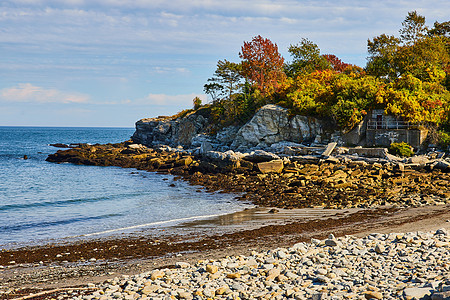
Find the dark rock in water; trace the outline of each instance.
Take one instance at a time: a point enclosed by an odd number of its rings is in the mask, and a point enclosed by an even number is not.
[[[55,143],[53,144],[49,144],[49,146],[51,146],[59,148],[70,148],[70,146],[66,144],[60,143]]]
[[[69,143],[69,148],[75,148],[82,147],[84,145],[88,145],[84,143],[71,143],[70,145]]]

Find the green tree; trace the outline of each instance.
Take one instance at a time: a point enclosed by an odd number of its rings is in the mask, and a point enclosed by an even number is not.
[[[193,100],[193,106],[194,110],[196,110],[200,108],[202,104],[202,100],[198,97],[195,97]]]
[[[409,12],[402,24],[403,27],[400,30],[400,34],[401,40],[404,44],[408,45],[412,45],[422,38],[427,34],[427,28],[425,25],[425,17],[418,14],[416,10],[412,12]]]
[[[400,74],[410,74],[424,81],[441,81],[445,78],[445,74],[444,70],[450,65],[450,54],[448,50],[448,43],[447,38],[440,36],[425,36],[411,45],[405,45],[398,47],[395,59],[396,67]],[[432,72],[435,73],[433,76]]]
[[[233,94],[241,90],[243,77],[242,74],[242,66],[240,63],[236,63],[230,62],[226,60],[223,61],[219,60],[217,64],[217,68],[215,72],[215,77],[218,82],[220,82],[227,92],[227,96],[230,101],[232,98]]]
[[[211,97],[212,103],[218,102],[223,92],[224,88],[222,85],[216,82],[212,81],[212,79],[208,79],[208,83],[204,85],[204,92]]]
[[[399,46],[400,40],[392,36],[383,34],[373,38],[373,40],[368,39],[368,54],[369,52],[368,62],[366,68],[367,73],[378,77],[397,78],[399,75],[398,67],[396,65],[396,54]]]
[[[400,38],[383,34],[368,41],[368,51],[369,55],[366,70],[368,74],[380,77],[386,77],[390,82],[407,74],[411,74],[415,77],[421,80],[440,80],[445,77],[445,73],[448,70],[450,62],[450,40],[448,36],[450,26],[448,22],[441,23],[435,22],[434,28],[428,29],[425,25],[425,17],[420,15],[415,11],[409,13],[403,22],[400,31]]]
[[[450,37],[450,21],[445,21],[447,22],[440,23],[436,21],[434,24],[434,27],[432,28],[428,31],[428,35],[433,36],[441,36]]]
[[[243,78],[242,74],[242,64],[230,62],[226,60],[219,60],[213,78],[208,79],[208,83],[204,85],[204,91],[211,96],[213,102],[223,98],[227,98],[228,100],[232,100],[234,94],[240,91],[242,87],[242,82]]]
[[[239,114],[241,99],[241,93],[243,86],[242,65],[239,63],[234,63],[226,60],[218,60],[217,67],[212,78],[208,79],[208,83],[204,85],[204,91],[211,97],[213,102],[212,113],[214,119],[223,125],[227,124],[228,125],[234,123],[237,115]]]
[[[292,62],[286,65],[286,72],[289,77],[294,77],[300,74],[306,74],[311,73],[317,70],[323,70],[332,68],[331,63],[324,56],[320,55],[320,50],[318,46],[314,43],[306,38],[302,38],[298,44],[294,45],[290,45],[288,50],[291,55],[293,59]]]
[[[203,86],[203,90],[210,96],[213,102],[227,98],[231,101],[233,94],[239,92],[242,87],[242,82],[243,78],[242,74],[242,65],[237,63],[233,63],[225,59],[217,61],[217,67],[212,78],[209,78],[207,83]]]

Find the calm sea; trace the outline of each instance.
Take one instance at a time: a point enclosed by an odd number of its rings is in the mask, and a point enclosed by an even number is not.
[[[134,128],[52,128],[30,127],[0,127],[0,248],[26,244],[39,244],[74,236],[94,236],[98,233],[106,234],[155,226],[167,226],[181,220],[199,218],[241,210],[245,206],[234,199],[233,195],[198,192],[198,187],[190,186],[182,181],[174,181],[171,176],[114,167],[81,166],[69,164],[58,164],[46,162],[46,156],[59,150],[48,145],[54,143],[113,143],[128,140],[134,132]],[[173,182],[176,187],[169,187]],[[24,155],[28,156],[27,160],[23,159]]]

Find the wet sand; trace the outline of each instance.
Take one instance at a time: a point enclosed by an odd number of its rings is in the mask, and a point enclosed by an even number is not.
[[[324,239],[330,233],[340,236],[350,234],[361,236],[373,233],[425,231],[443,228],[450,230],[450,205],[410,208],[400,208],[383,207],[375,209],[358,209],[336,210],[318,208],[304,209],[280,209],[274,213],[269,213],[270,208],[257,208],[209,219],[186,222],[173,227],[166,232],[161,229],[150,228],[131,234],[116,235],[97,239],[88,239],[74,242],[22,248],[0,252],[0,291],[10,291],[10,293],[1,295],[4,299],[55,288],[85,286],[90,282],[99,282],[122,275],[139,273],[160,267],[173,265],[179,261],[195,262],[200,259],[217,258],[233,255],[248,255],[250,250],[266,250],[278,247],[286,247],[300,241],[308,241],[312,238]]]

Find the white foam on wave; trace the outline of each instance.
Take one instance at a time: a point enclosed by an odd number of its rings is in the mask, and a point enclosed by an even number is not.
[[[216,217],[221,216],[221,214],[215,214],[211,215],[197,216],[174,219],[149,223],[125,227],[98,232],[80,235],[74,237],[88,237],[98,235],[107,234],[115,232],[123,231],[140,228],[153,226],[179,222],[183,221],[187,221],[204,219]]]

